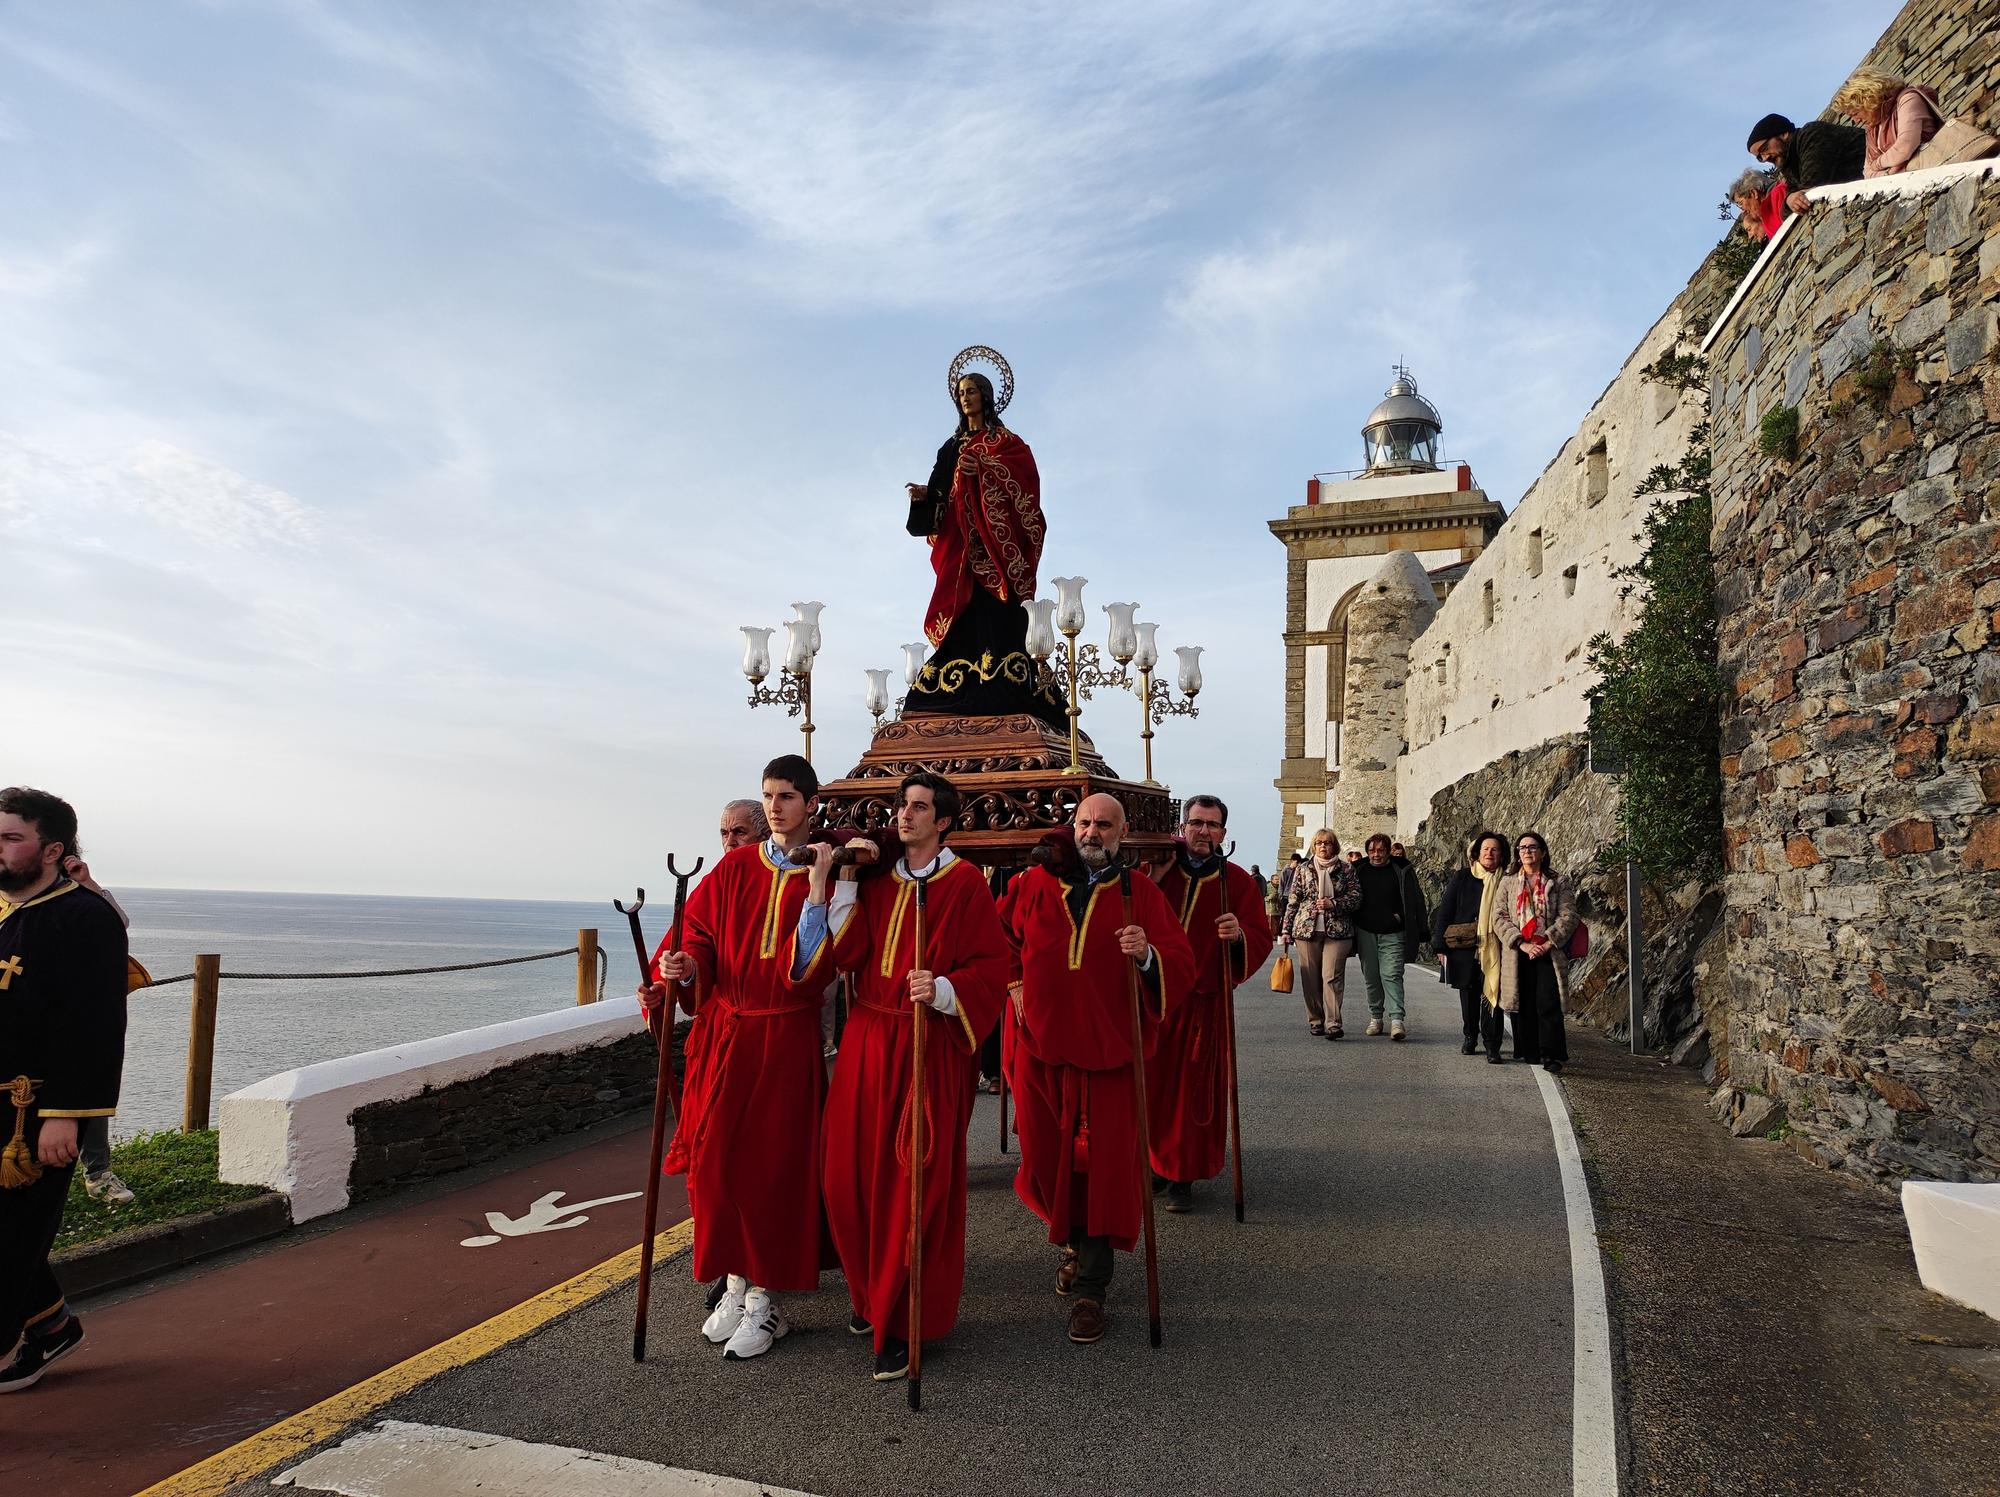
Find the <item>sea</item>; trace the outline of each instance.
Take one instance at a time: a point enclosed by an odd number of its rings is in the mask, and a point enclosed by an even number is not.
[[[627,923],[609,904],[121,888],[112,891],[131,918],[130,949],[157,979],[191,972],[196,953],[219,953],[223,973],[356,971],[436,966],[552,951],[575,945],[579,928],[596,928],[609,964],[605,1000],[630,1004],[638,975]],[[392,978],[279,981],[221,980],[218,993],[211,1122],[227,1093],[295,1067],[574,1005],[576,958],[564,957],[478,971]],[[116,1137],[180,1126],[192,987],[183,982],[131,994],[123,1087],[113,1131]],[[665,902],[643,914],[648,944],[656,943],[672,911]]]

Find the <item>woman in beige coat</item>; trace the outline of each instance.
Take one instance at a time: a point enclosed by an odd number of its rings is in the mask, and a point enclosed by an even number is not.
[[[1568,943],[1579,922],[1574,890],[1568,879],[1550,870],[1546,840],[1532,830],[1516,838],[1514,863],[1498,889],[1492,927],[1501,944],[1499,1008],[1514,1016],[1515,1060],[1539,1062],[1551,1073],[1559,1073],[1568,1060],[1564,1020],[1568,989]]]

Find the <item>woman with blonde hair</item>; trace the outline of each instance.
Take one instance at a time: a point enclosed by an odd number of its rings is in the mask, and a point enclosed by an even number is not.
[[[1568,989],[1568,944],[1580,919],[1571,882],[1552,870],[1545,838],[1531,830],[1516,837],[1514,864],[1497,889],[1491,925],[1500,947],[1498,995],[1500,1009],[1514,1016],[1515,1060],[1541,1063],[1550,1073],[1559,1073],[1568,1060],[1564,1018]]]
[[[1361,905],[1361,888],[1352,866],[1342,858],[1338,836],[1329,828],[1320,828],[1311,839],[1309,856],[1292,881],[1290,895],[1279,924],[1279,935],[1289,949],[1296,942],[1299,985],[1306,1006],[1311,1034],[1333,1040],[1343,1037],[1342,1016],[1346,964],[1356,945],[1351,915]]]
[[[1865,66],[1857,68],[1833,98],[1832,107],[1861,125],[1866,133],[1863,176],[1870,178],[1905,172],[1921,147],[1936,133],[1942,122],[1936,92],[1926,85],[1915,85],[1877,68]]]

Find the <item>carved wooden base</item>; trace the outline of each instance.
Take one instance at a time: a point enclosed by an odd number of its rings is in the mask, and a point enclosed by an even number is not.
[[[822,818],[828,826],[874,829],[892,824],[900,780],[925,768],[951,779],[966,802],[949,844],[963,857],[987,866],[1018,866],[1047,830],[1069,823],[1081,798],[1101,791],[1117,796],[1128,814],[1126,844],[1144,850],[1170,847],[1179,821],[1178,803],[1162,788],[1119,779],[1087,737],[1079,734],[1079,773],[1070,773],[1068,736],[1027,715],[980,717],[914,714],[884,723],[860,761],[846,777],[821,786]]]

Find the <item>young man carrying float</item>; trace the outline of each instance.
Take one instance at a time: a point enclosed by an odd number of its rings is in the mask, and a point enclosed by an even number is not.
[[[1165,1184],[1167,1211],[1192,1211],[1192,1181],[1217,1177],[1224,1167],[1230,1104],[1228,1069],[1230,1061],[1223,984],[1224,949],[1232,987],[1262,967],[1274,940],[1253,876],[1221,856],[1228,809],[1218,797],[1197,794],[1185,801],[1181,849],[1157,880],[1187,935],[1193,954],[1193,980],[1186,1000],[1168,1015],[1160,1029],[1157,1053],[1146,1061],[1153,1170]]]
[[[949,1331],[955,1323],[963,1282],[967,1184],[965,1138],[974,1103],[972,1060],[1006,1002],[1009,950],[985,877],[942,844],[961,807],[960,793],[943,776],[919,771],[901,781],[896,821],[902,854],[890,871],[840,883],[831,903],[836,963],[857,975],[858,990],[832,1080],[823,1129],[822,1170],[828,1221],[854,1306],[850,1332],[873,1335],[875,1380],[903,1378],[909,1366],[909,1236],[911,1204],[912,1005],[929,1005],[923,1081],[922,1238],[919,1333],[926,1344]],[[922,880],[923,961],[918,964],[918,880]]]
[[[686,1073],[674,1137],[663,1164],[666,1173],[685,1173],[694,1231],[693,1272],[697,1280],[728,1276],[702,1332],[733,1361],[762,1355],[790,1329],[772,1296],[816,1288],[821,1265],[819,1129],[825,1081],[819,1026],[820,998],[829,970],[826,899],[833,848],[817,843],[811,868],[790,865],[787,855],[804,844],[820,786],[804,758],[786,754],[766,765],[761,788],[769,839],[727,852],[688,898],[681,953],[660,949],[654,960],[655,981],[642,996],[650,1010],[664,1004],[670,990],[695,1017],[685,1044]]]
[[[1173,910],[1154,882],[1141,875],[1130,878],[1130,924],[1121,923],[1122,893],[1117,854],[1125,829],[1124,809],[1114,797],[1098,792],[1079,803],[1072,830],[1046,838],[1040,849],[1054,866],[1031,866],[1012,882],[1000,912],[1016,956],[1015,1028],[1009,1064],[1016,1102],[1021,1152],[1016,1194],[1048,1224],[1048,1240],[1066,1249],[1057,1280],[1058,1294],[1073,1295],[1069,1339],[1084,1344],[1102,1338],[1109,1324],[1103,1305],[1114,1268],[1113,1249],[1132,1250],[1141,1231],[1144,1190],[1136,1122],[1128,970],[1138,962],[1145,1029],[1150,1037],[1188,990],[1193,954]]]

